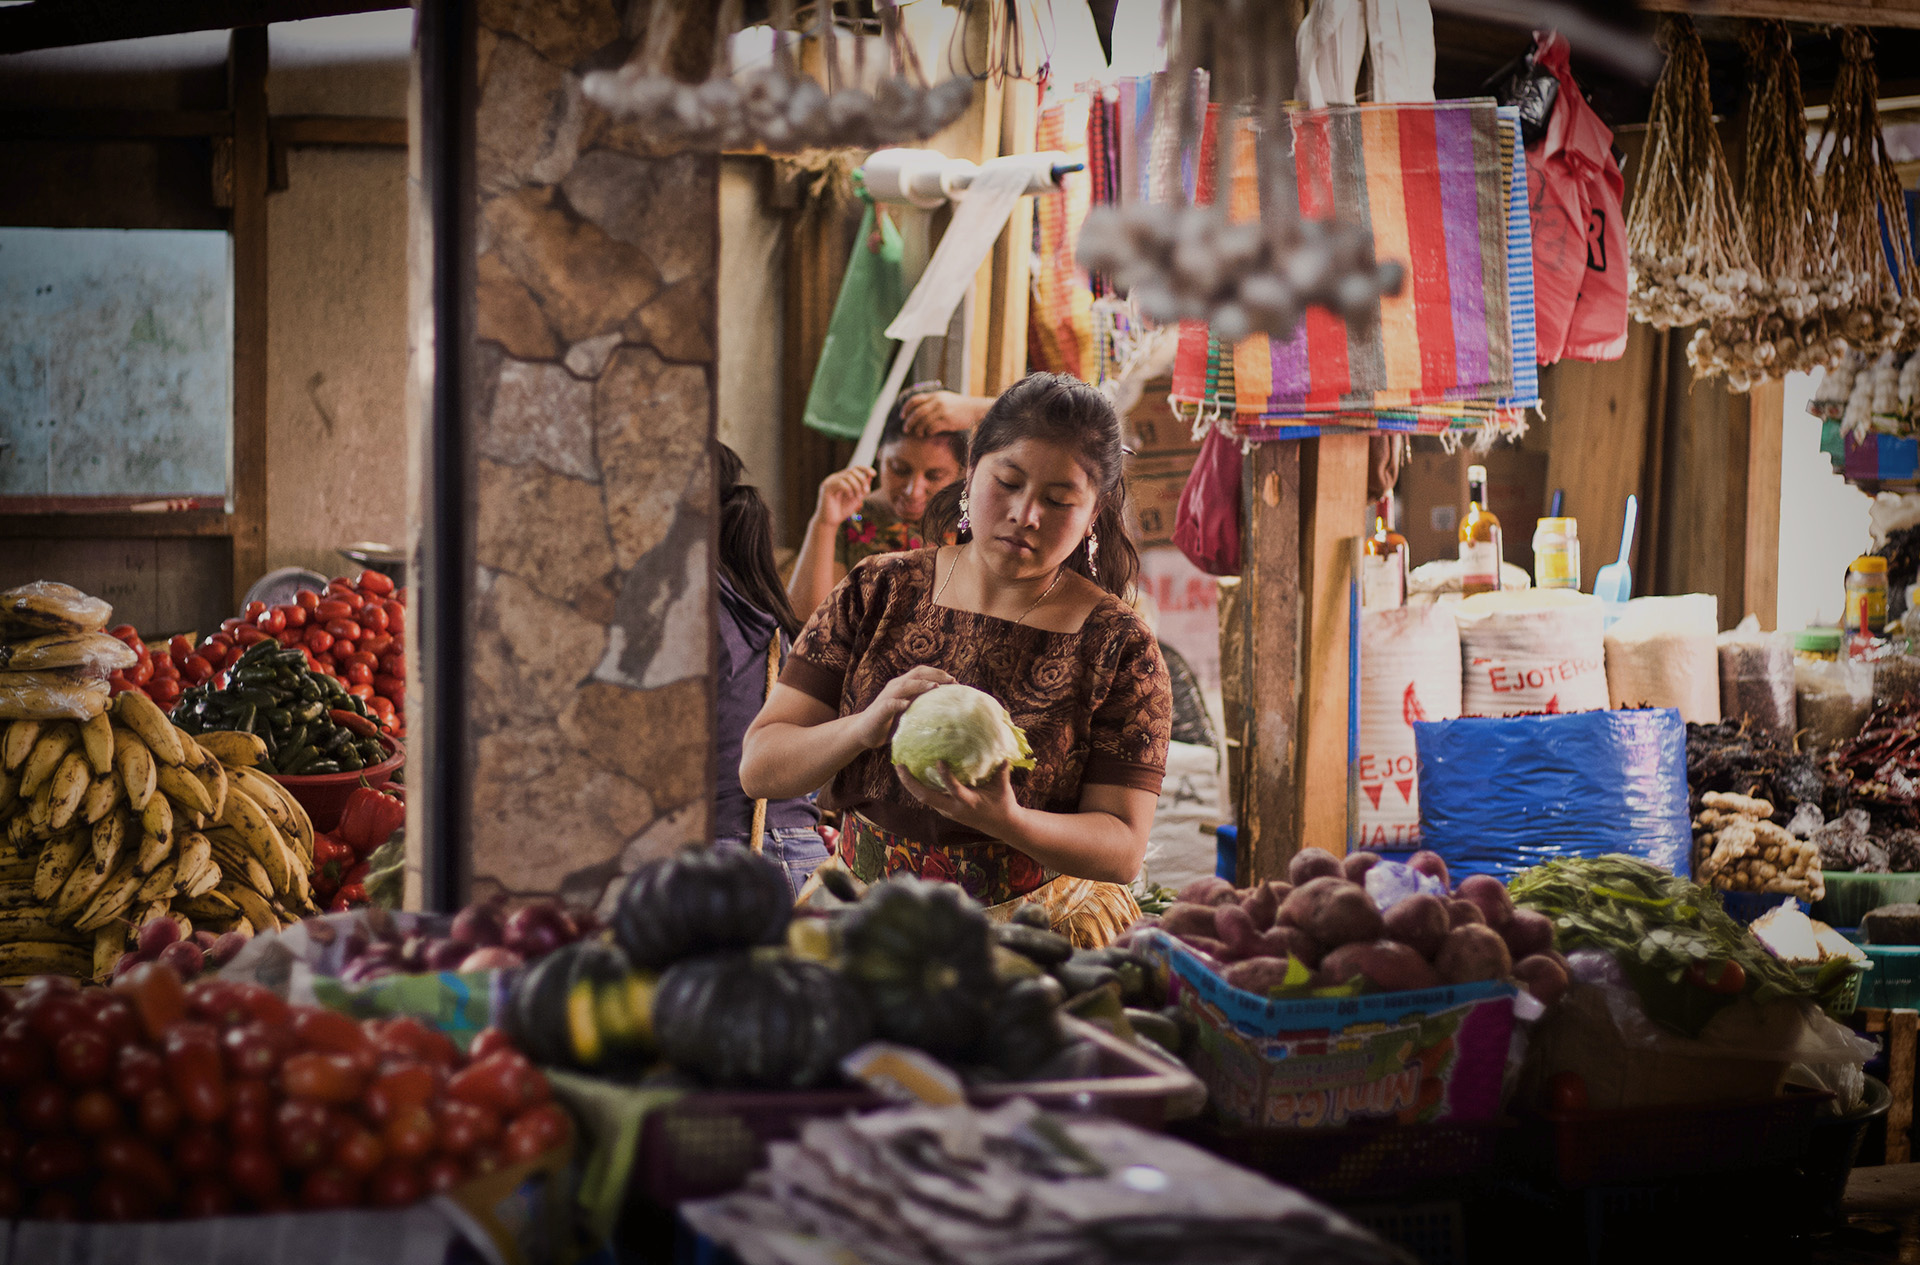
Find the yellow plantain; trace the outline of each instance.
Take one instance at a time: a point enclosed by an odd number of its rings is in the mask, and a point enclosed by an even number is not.
[[[93,899],[105,885],[113,868],[96,863],[89,854],[81,857],[70,876],[53,902],[54,921],[71,922]]]
[[[165,862],[148,875],[138,889],[136,902],[147,903],[170,899],[177,891],[178,859],[174,858]]]
[[[180,931],[180,938],[184,940],[190,940],[196,930],[191,920],[183,913],[170,910],[171,902],[155,902],[153,908],[158,909],[164,908],[168,910],[166,916],[170,917]]]
[[[67,722],[60,722],[49,727],[42,733],[22,767],[19,795],[30,796],[36,794],[52,777],[66,755],[77,744],[77,733],[73,725]]]
[[[92,956],[89,949],[69,944],[29,941],[21,941],[16,943],[0,944],[0,978],[23,981],[35,975],[62,975],[77,979],[89,977],[92,967]]]
[[[210,802],[209,815],[216,819],[223,815],[230,787],[229,777],[221,763],[203,751],[204,761],[192,770],[193,776],[200,781],[207,792]]]
[[[212,828],[206,832],[214,859],[229,878],[242,882],[263,897],[271,897],[274,893],[270,877],[261,862],[239,838],[226,828]]]
[[[255,933],[277,930],[280,924],[278,919],[271,907],[259,893],[241,883],[228,881],[221,884],[216,890],[224,895],[238,907]]]
[[[81,944],[88,938],[71,928],[51,922],[49,913],[45,908],[30,907],[0,912],[0,943],[19,941],[36,941]]]
[[[228,795],[227,810],[220,823],[235,834],[264,867],[276,893],[286,893],[291,882],[289,854],[278,830],[256,802],[243,791]]]
[[[111,813],[92,827],[90,832],[91,854],[96,863],[109,866],[115,864],[128,842],[128,836],[136,828],[123,813]]]
[[[52,901],[57,897],[83,855],[90,856],[87,837],[76,831],[47,842],[41,851],[36,866],[33,889],[36,898],[45,901]]]
[[[212,801],[207,789],[191,772],[176,764],[156,763],[157,789],[187,809],[204,814],[209,814],[213,811]]]
[[[213,861],[210,841],[199,832],[187,832],[182,838],[177,849],[177,879],[181,892],[189,895],[212,888],[221,878],[220,868]]]
[[[37,836],[29,810],[24,808],[6,822],[6,840],[9,845],[17,849],[24,850]]]
[[[93,942],[93,978],[95,982],[104,982],[110,978],[114,968],[125,951],[127,938],[127,926],[117,921],[108,924],[96,931]]]
[[[19,719],[11,722],[6,728],[4,740],[0,742],[0,766],[11,772],[19,770],[24,764],[33,747],[37,742],[46,723],[38,720]]]
[[[294,853],[290,846],[282,842],[281,847],[286,851],[289,865],[290,881],[287,898],[302,915],[320,912],[314,901],[307,868]]]
[[[142,883],[141,878],[133,872],[133,857],[126,857],[116,867],[92,900],[74,921],[76,928],[85,931],[93,931],[110,920],[124,915],[134,902]]]
[[[28,877],[0,881],[0,912],[35,912],[44,916],[46,912],[45,903],[35,896],[32,878]]]
[[[20,779],[18,773],[0,770],[0,811],[6,810],[20,800]]]
[[[107,775],[95,777],[90,783],[80,811],[81,816],[89,824],[97,823],[121,803],[124,798],[124,787],[118,774],[111,772]]]
[[[124,728],[132,730],[143,742],[159,761],[170,766],[179,766],[187,758],[181,735],[164,712],[149,697],[138,691],[130,690],[117,695],[114,701],[114,716]]]
[[[226,895],[210,888],[206,893],[196,896],[184,896],[175,902],[188,916],[197,920],[229,917],[239,914],[239,906]]]
[[[90,772],[86,754],[77,748],[66,755],[57,769],[51,782],[49,827],[56,831],[65,829],[72,821],[80,808],[90,781]]]
[[[265,741],[253,734],[244,731],[212,730],[194,736],[196,742],[230,770],[241,768],[254,768],[266,760],[268,753]]]
[[[140,815],[142,832],[164,844],[170,845],[176,828],[172,803],[165,795],[157,794],[150,798]]]
[[[311,820],[303,807],[286,792],[278,783],[251,768],[229,768],[230,780],[254,801],[307,862],[311,865],[314,833]]]
[[[81,737],[89,765],[96,776],[104,776],[112,770],[114,757],[114,747],[111,722],[104,713],[81,723]]]
[[[114,734],[117,767],[129,801],[136,810],[143,809],[156,790],[157,783],[156,762],[145,744],[131,730],[115,729]]]
[[[33,796],[29,804],[27,817],[38,837],[47,837],[52,833],[50,827],[52,807],[51,802],[52,780],[48,779]]]

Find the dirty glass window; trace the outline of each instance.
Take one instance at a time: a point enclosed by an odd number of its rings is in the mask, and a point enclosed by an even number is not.
[[[227,498],[232,444],[232,289],[230,237],[217,231],[0,228],[0,505],[42,502],[46,508],[87,508],[154,497]]]

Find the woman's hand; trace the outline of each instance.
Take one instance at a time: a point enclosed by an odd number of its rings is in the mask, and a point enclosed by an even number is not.
[[[955,678],[937,668],[921,666],[889,681],[872,703],[858,715],[860,723],[856,731],[860,740],[867,749],[878,749],[890,743],[896,721],[913,700],[940,686],[953,683]]]
[[[952,790],[946,791],[924,784],[903,765],[895,765],[896,774],[903,787],[918,801],[956,822],[1004,842],[1011,833],[1010,824],[1020,810],[1010,785],[1011,765],[1003,763],[994,775],[980,787],[970,787],[961,782],[943,761],[938,768]]]
[[[814,517],[817,522],[830,527],[837,527],[857,512],[871,491],[875,471],[864,467],[851,467],[829,475],[819,486]]]
[[[963,396],[951,391],[939,390],[919,394],[910,398],[902,412],[905,433],[910,436],[923,437],[958,431],[969,431],[978,423],[992,403],[991,399]]]

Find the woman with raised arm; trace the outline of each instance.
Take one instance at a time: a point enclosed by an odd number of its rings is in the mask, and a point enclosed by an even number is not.
[[[1044,902],[1054,926],[1080,945],[1106,944],[1138,913],[1125,887],[1139,871],[1164,769],[1172,716],[1168,674],[1151,632],[1124,599],[1139,564],[1127,535],[1120,421],[1099,391],[1066,375],[1035,374],[1002,394],[979,424],[965,478],[928,509],[924,532],[937,541],[952,523],[959,543],[873,557],[856,565],[808,624],[745,741],[740,779],[748,794],[779,799],[825,785],[822,803],[844,811],[839,853],[856,875],[869,882],[900,871],[956,883],[1004,916],[1022,901]],[[981,689],[1001,701],[1032,746],[1032,770],[999,769],[984,785],[940,791],[892,764],[889,749],[895,724],[912,699],[950,681]]]

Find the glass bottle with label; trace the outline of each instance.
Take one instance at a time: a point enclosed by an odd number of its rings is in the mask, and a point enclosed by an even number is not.
[[[1484,465],[1472,465],[1468,472],[1470,494],[1468,512],[1458,528],[1459,556],[1462,567],[1463,592],[1468,595],[1499,591],[1502,585],[1503,539],[1500,521],[1487,507],[1486,489],[1487,475]]]
[[[1363,541],[1362,604],[1367,609],[1391,609],[1404,606],[1406,602],[1409,546],[1404,537],[1391,529],[1392,496],[1381,498],[1376,507],[1374,533]]]
[[[1578,591],[1581,581],[1580,551],[1576,520],[1568,517],[1543,517],[1538,520],[1533,542],[1535,587],[1539,589],[1564,589]]]

